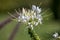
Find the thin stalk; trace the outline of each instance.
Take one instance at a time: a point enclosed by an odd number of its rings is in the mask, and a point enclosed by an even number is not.
[[[20,22],[18,22],[13,30],[13,31],[10,36],[8,40],[13,40],[19,28],[20,24]]]
[[[11,16],[2,22],[0,22],[0,28],[1,30],[4,26],[12,21],[11,19],[14,19],[14,17],[11,17]],[[16,17],[18,17],[18,15],[16,14],[13,15]]]

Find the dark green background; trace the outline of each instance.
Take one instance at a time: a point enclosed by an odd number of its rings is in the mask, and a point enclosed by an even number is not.
[[[35,4],[34,5],[36,5],[42,8],[43,10],[42,11],[44,12],[43,16],[49,15],[52,14],[51,16],[48,17],[46,17],[43,19],[43,24],[42,25],[39,25],[37,27],[34,27],[34,29],[39,36],[41,40],[49,40],[50,39],[50,40],[56,40],[52,36],[54,32],[59,32],[60,33],[60,22],[55,20],[54,20],[54,15],[53,15],[53,12],[52,12],[51,7],[52,7],[53,0],[0,0],[0,22],[1,22],[7,19],[9,15],[8,15],[8,13],[7,13],[9,11],[9,12],[13,12],[14,11],[14,9],[22,8],[22,7],[31,8],[31,5]],[[17,22],[13,21],[11,23],[9,23],[7,25],[6,24],[4,28],[0,30],[0,40],[8,40],[8,39],[15,26],[17,24]],[[24,24],[21,24],[19,29],[15,37],[14,37],[14,40],[31,40],[30,36],[28,35],[26,27]],[[44,11],[46,11],[45,13]],[[60,10],[60,9],[58,8]],[[58,6],[59,7],[59,6]],[[47,11],[46,11],[47,10]],[[59,11],[60,12],[60,11]]]

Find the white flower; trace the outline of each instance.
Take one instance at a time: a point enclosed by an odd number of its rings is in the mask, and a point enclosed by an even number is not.
[[[53,35],[54,38],[57,38],[59,35],[56,31]]]
[[[37,5],[36,12],[36,13],[40,13],[41,11],[41,7],[40,9]]]
[[[32,5],[32,10],[35,11],[36,10],[36,6],[34,5]]]
[[[22,8],[22,12],[17,12],[19,11],[15,10],[18,15],[19,15],[17,19],[19,23],[20,22],[21,22],[25,23],[23,22],[28,23],[29,26],[31,26],[29,27],[33,29],[33,26],[37,26],[39,23],[42,24],[42,18],[41,14],[39,14],[41,11],[41,7],[40,9],[37,5],[37,7],[34,5],[32,5],[32,10],[28,9],[27,10],[24,8]],[[35,21],[35,22],[34,23],[34,21]],[[30,23],[29,24],[29,22],[30,22]]]
[[[41,11],[41,7],[40,9],[37,5],[37,7],[34,5],[32,5],[32,10],[36,12],[36,13],[40,13]]]

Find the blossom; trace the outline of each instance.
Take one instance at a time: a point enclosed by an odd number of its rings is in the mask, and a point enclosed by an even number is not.
[[[40,13],[41,12],[41,8],[37,7],[39,6],[32,5],[32,10],[36,12],[36,13]]]
[[[57,38],[59,35],[56,31],[53,35],[54,38]]]
[[[27,23],[28,26],[32,28],[30,29],[33,29],[33,26],[37,26],[39,23],[42,24],[42,18],[43,20],[41,13],[40,15],[41,11],[41,8],[37,7],[39,6],[32,5],[32,10],[28,9],[27,10],[24,8],[22,8],[22,12],[17,12],[19,11],[15,10],[17,14],[19,14],[18,18],[17,19],[18,23],[19,22]]]
[[[60,39],[60,36],[56,31],[53,35],[54,38],[56,38]]]

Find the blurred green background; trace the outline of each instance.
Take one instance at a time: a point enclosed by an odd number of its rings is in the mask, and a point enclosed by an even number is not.
[[[41,7],[46,8],[51,6],[52,2],[52,0],[47,1],[49,0],[0,0],[0,11],[5,11],[12,10],[16,8],[20,8],[24,7],[31,8],[31,5],[35,4],[36,5],[40,6],[41,4]]]
[[[39,35],[41,40],[56,40],[52,36],[54,32],[59,32],[60,33],[60,21],[59,20],[56,20],[54,19],[54,15],[53,14],[55,13],[52,10],[51,8],[52,7],[54,1],[53,0],[0,0],[0,22],[3,21],[8,18],[8,13],[7,12],[9,11],[9,12],[13,12],[14,11],[14,9],[22,8],[22,7],[31,8],[31,5],[33,5],[33,4],[36,5],[42,8],[42,12],[44,12],[43,16],[49,15],[52,14],[51,16],[48,16],[48,17],[44,17],[44,19],[43,19],[43,24],[42,25],[38,25],[37,27],[34,28],[35,31],[36,31],[37,34]],[[8,40],[9,37],[14,28],[17,23],[17,22],[13,21],[10,23],[7,24],[7,25],[5,25],[5,27],[3,29],[0,30],[0,40]],[[26,26],[23,24],[21,24],[19,29],[16,35],[15,35],[14,40],[31,40],[30,36],[28,34],[27,32]],[[59,11],[57,12],[59,16],[60,9],[59,10],[57,9]],[[59,7],[59,4],[57,8]],[[44,12],[45,10],[46,12]],[[56,5],[57,5],[57,4]],[[46,11],[47,10],[47,11]]]

